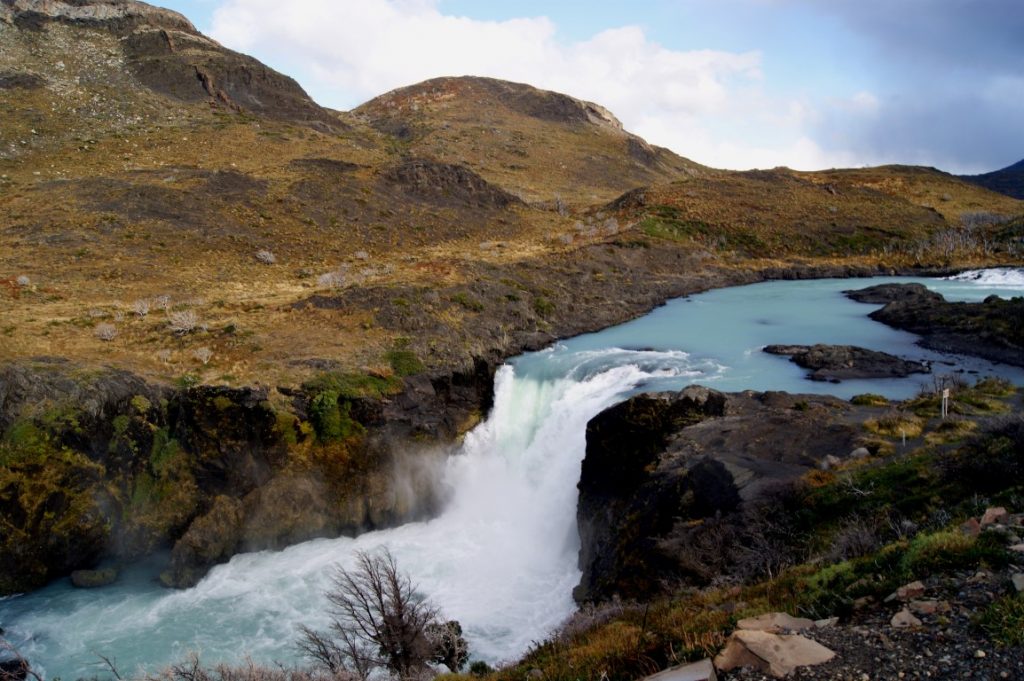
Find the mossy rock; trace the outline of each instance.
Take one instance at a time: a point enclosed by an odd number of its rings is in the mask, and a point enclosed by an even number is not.
[[[98,570],[77,570],[72,572],[70,576],[71,583],[77,588],[97,588],[109,585],[113,583],[117,580],[119,573],[116,568],[112,567]]]

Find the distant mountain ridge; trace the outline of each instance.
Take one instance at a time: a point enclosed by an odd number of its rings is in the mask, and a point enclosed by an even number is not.
[[[963,175],[959,177],[966,181],[1006,195],[1017,199],[1024,200],[1024,159],[1000,170],[978,175]]]

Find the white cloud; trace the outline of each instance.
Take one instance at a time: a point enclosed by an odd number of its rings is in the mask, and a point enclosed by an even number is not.
[[[699,162],[718,167],[745,168],[784,165],[803,169],[836,165],[847,158],[847,154],[829,155],[807,136],[805,128],[816,115],[808,102],[767,96],[762,91],[761,53],[668,49],[650,40],[641,28],[629,26],[605,30],[582,42],[566,43],[559,39],[555,24],[543,17],[495,22],[445,15],[439,10],[437,0],[291,0],[284,11],[279,0],[227,0],[214,14],[212,35],[222,43],[287,68],[321,104],[345,109],[393,88],[444,75],[479,75],[524,82],[596,102],[610,109],[633,132]],[[871,109],[871,95],[864,93],[851,100],[852,108]]]

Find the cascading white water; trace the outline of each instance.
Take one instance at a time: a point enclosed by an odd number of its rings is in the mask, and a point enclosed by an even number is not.
[[[327,626],[322,595],[333,564],[349,564],[355,551],[387,546],[421,589],[450,617],[462,622],[473,656],[494,662],[519,656],[533,641],[541,640],[574,610],[571,592],[579,578],[575,524],[576,483],[585,446],[585,422],[629,391],[650,380],[701,375],[691,367],[686,353],[609,350],[568,355],[552,351],[525,358],[532,369],[523,377],[509,364],[497,372],[494,406],[488,420],[467,435],[460,454],[448,459],[443,478],[452,495],[444,511],[435,519],[351,538],[310,541],[281,551],[244,554],[215,569],[195,588],[178,592],[143,589],[132,583],[119,585],[123,593],[99,600],[69,589],[19,615],[11,635],[24,637],[20,647],[50,677],[69,679],[96,673],[97,652],[117,660],[123,671],[144,664],[150,669],[179,660],[193,650],[209,661],[240,660],[245,654],[263,662],[296,660],[295,642],[298,625]]]
[[[214,570],[195,588],[174,592],[162,590],[152,580],[157,568],[144,565],[128,572],[114,585],[98,590],[74,590],[64,581],[23,597],[0,599],[0,625],[46,678],[72,679],[100,674],[97,653],[116,660],[123,674],[145,664],[150,671],[197,651],[207,662],[238,661],[249,653],[257,662],[296,661],[296,625],[326,626],[323,596],[333,564],[349,564],[355,551],[388,545],[401,565],[448,616],[462,621],[474,656],[492,661],[518,657],[532,642],[541,640],[572,611],[571,588],[578,582],[575,501],[587,421],[599,411],[637,390],[670,390],[695,381],[726,390],[757,389],[829,392],[847,397],[858,392],[879,392],[895,398],[911,396],[920,388],[915,380],[850,381],[838,386],[804,381],[803,371],[782,359],[759,352],[768,343],[850,342],[906,356],[953,361],[963,370],[1002,375],[1024,386],[1024,372],[1014,368],[927,353],[914,345],[914,336],[880,326],[866,317],[870,307],[848,301],[839,291],[885,281],[910,281],[887,278],[857,282],[829,280],[769,283],[715,291],[670,303],[642,319],[517,358],[497,372],[493,413],[465,439],[461,454],[448,459],[443,477],[452,497],[438,518],[350,539],[314,540],[281,551],[242,554]],[[953,299],[979,300],[990,294],[1024,293],[1024,270],[974,272],[946,280],[920,280]]]

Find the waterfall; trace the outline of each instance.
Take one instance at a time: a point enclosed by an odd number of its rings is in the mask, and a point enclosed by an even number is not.
[[[843,298],[841,290],[889,281],[920,281],[957,300],[980,300],[991,294],[1016,295],[1024,292],[1024,269],[970,272],[945,280],[876,279],[775,282],[715,291],[672,302],[641,319],[514,359],[497,372],[493,412],[465,438],[461,452],[446,460],[442,478],[449,492],[444,510],[435,519],[351,538],[313,540],[280,551],[243,554],[212,570],[196,588],[175,592],[163,590],[153,580],[158,567],[144,564],[126,572],[115,585],[96,590],[74,590],[65,579],[26,596],[0,599],[0,627],[47,678],[73,679],[101,674],[97,653],[117,661],[121,673],[156,669],[196,651],[207,663],[241,661],[249,654],[256,662],[298,662],[295,640],[299,623],[319,629],[327,625],[323,595],[332,566],[349,564],[355,552],[385,546],[445,615],[462,623],[474,657],[493,662],[518,658],[533,641],[543,641],[574,608],[570,592],[577,582],[576,486],[585,446],[585,423],[602,410],[638,390],[675,390],[697,381],[723,390],[764,389],[830,393],[845,397],[862,392],[879,392],[895,399],[915,395],[919,385],[911,379],[848,381],[839,386],[806,381],[800,368],[759,351],[767,343],[841,342],[947,363],[982,376],[994,373],[1024,385],[1021,369],[926,352],[914,345],[915,336],[892,330],[865,317],[870,308]]]
[[[141,568],[105,590],[86,591],[56,586],[10,603],[5,613],[10,635],[46,676],[68,679],[99,673],[97,652],[116,660],[122,672],[158,668],[195,651],[209,662],[243,660],[298,662],[295,644],[298,626],[327,627],[323,593],[334,564],[348,565],[356,551],[387,546],[423,593],[439,606],[446,617],[461,621],[473,657],[494,662],[514,659],[553,630],[575,609],[570,593],[578,581],[575,505],[587,421],[628,393],[653,381],[697,375],[685,353],[617,350],[570,352],[561,347],[527,356],[497,370],[493,410],[485,422],[467,434],[460,452],[447,460],[442,480],[450,495],[442,514],[431,520],[347,538],[313,540],[279,551],[242,554],[215,568],[193,589],[166,592],[152,583],[152,570]]]

